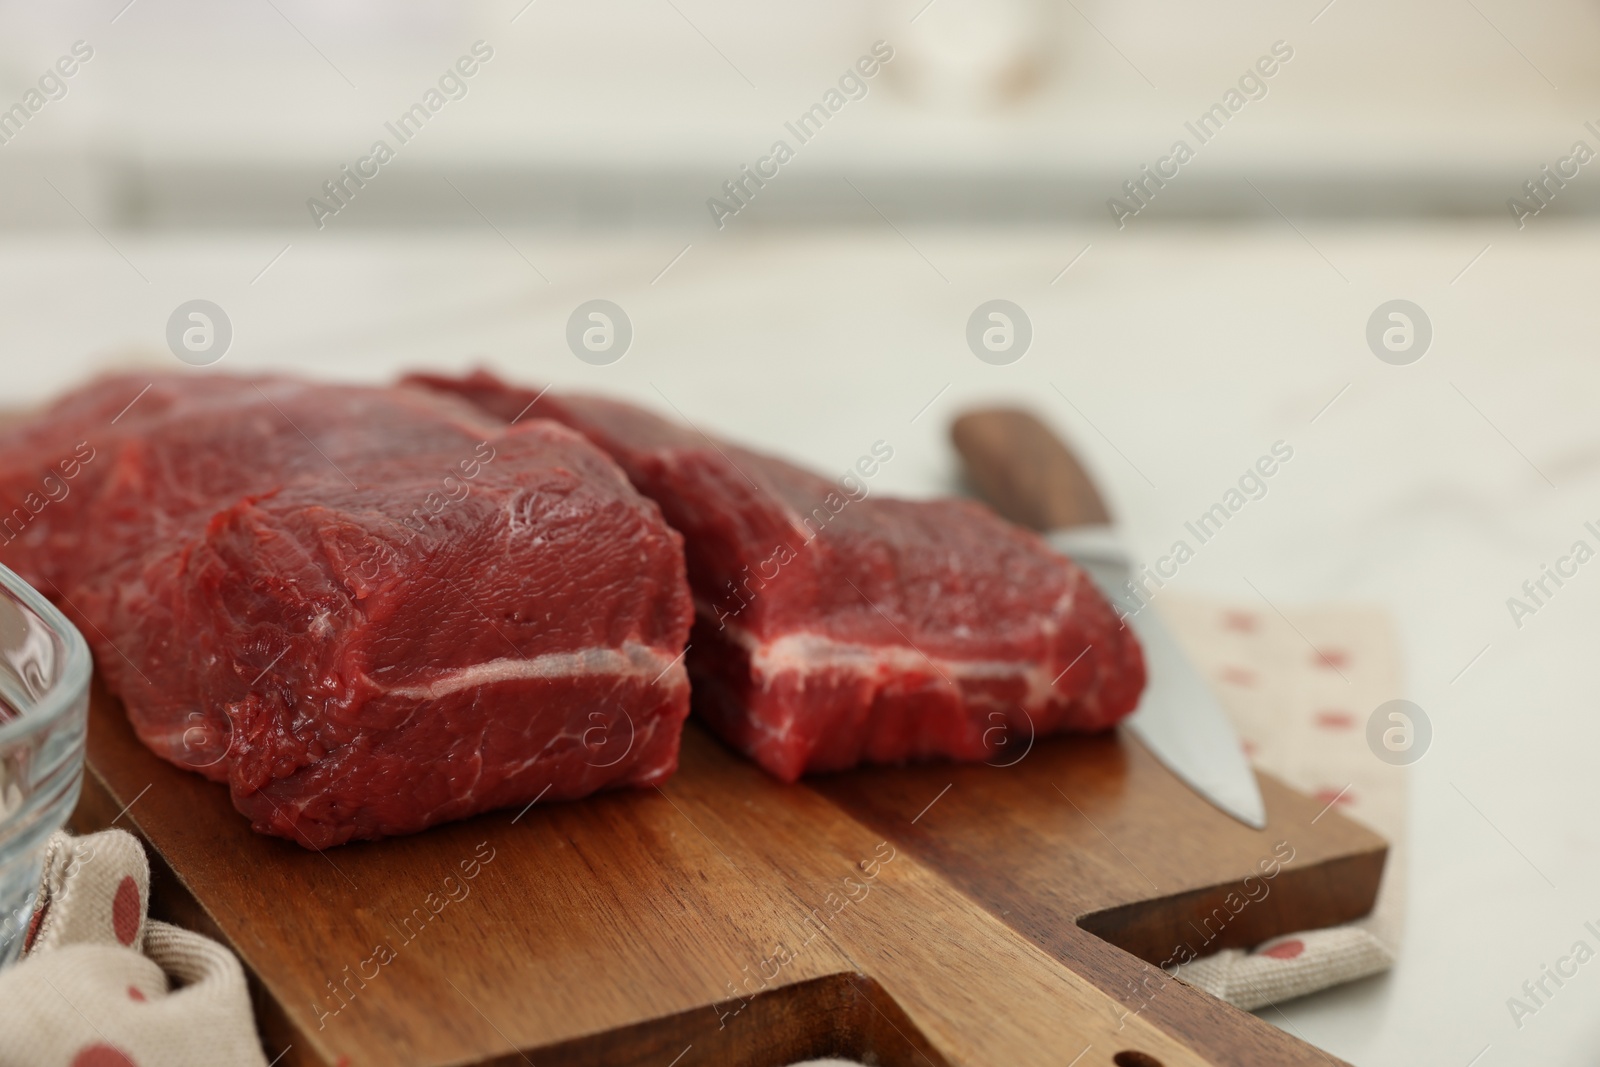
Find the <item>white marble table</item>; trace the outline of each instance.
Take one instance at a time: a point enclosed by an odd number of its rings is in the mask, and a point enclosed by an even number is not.
[[[955,466],[945,427],[960,406],[1001,398],[1034,404],[1088,454],[1140,550],[1153,559],[1277,439],[1293,443],[1296,459],[1176,579],[1193,592],[1254,598],[1246,578],[1278,605],[1354,598],[1388,605],[1404,638],[1409,696],[1432,717],[1433,747],[1413,769],[1411,902],[1400,962],[1393,974],[1288,1005],[1278,1022],[1358,1065],[1593,1064],[1600,1047],[1600,962],[1587,964],[1518,1028],[1506,1002],[1587,934],[1585,920],[1600,922],[1599,721],[1595,708],[1600,562],[1585,565],[1518,629],[1505,602],[1600,521],[1600,361],[1594,357],[1596,227],[1513,226],[1507,221],[1450,227],[1200,229],[1011,233],[940,231],[645,233],[619,237],[481,231],[379,238],[307,230],[182,239],[80,233],[10,238],[0,250],[0,356],[6,405],[41,400],[99,367],[132,361],[182,370],[164,346],[165,319],[179,302],[203,296],[227,309],[236,337],[220,368],[380,380],[405,367],[462,368],[482,362],[510,375],[667,403],[698,424],[839,472],[880,437],[896,449],[876,486],[913,496],[950,490]],[[1009,367],[980,363],[965,346],[964,323],[977,303],[998,296],[1018,302],[1034,322],[1033,349]],[[630,352],[610,367],[580,363],[562,341],[567,314],[595,296],[622,304],[637,332]],[[1420,303],[1435,324],[1431,351],[1410,367],[1380,363],[1363,340],[1368,314],[1396,296]]]

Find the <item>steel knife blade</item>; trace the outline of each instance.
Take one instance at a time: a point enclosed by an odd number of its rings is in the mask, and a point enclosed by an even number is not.
[[[1139,705],[1125,723],[1161,763],[1214,806],[1255,829],[1266,826],[1266,812],[1255,776],[1250,768],[1235,730],[1214,694],[1148,602],[1137,600],[1130,589],[1131,565],[1112,526],[1094,525],[1052,530],[1045,535],[1050,544],[1085,569],[1140,639],[1149,677]]]

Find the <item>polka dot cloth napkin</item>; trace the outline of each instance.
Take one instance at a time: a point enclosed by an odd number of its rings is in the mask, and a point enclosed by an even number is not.
[[[1229,949],[1179,967],[1177,976],[1239,1007],[1253,1010],[1386,970],[1393,964],[1403,913],[1405,769],[1380,760],[1368,746],[1367,722],[1378,705],[1403,696],[1397,645],[1387,613],[1371,607],[1324,607],[1286,612],[1286,617],[1264,604],[1232,606],[1175,597],[1161,599],[1159,609],[1194,662],[1208,678],[1238,730],[1253,764],[1345,815],[1365,823],[1389,840],[1390,848],[1377,905],[1371,915],[1355,924],[1279,937],[1249,951]]]
[[[0,973],[0,1067],[267,1067],[255,1031],[242,968],[230,952],[204,937],[149,919],[146,914],[150,876],[148,861],[139,841],[124,831],[110,830],[77,839],[58,832],[48,844],[40,903],[30,924],[23,960]]]

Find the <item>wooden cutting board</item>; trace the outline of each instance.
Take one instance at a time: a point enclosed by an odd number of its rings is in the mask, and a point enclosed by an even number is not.
[[[888,1065],[1155,1067],[1328,1064],[1332,1058],[1160,972],[1163,961],[1358,918],[1372,908],[1386,851],[1378,836],[1263,776],[1270,826],[1256,833],[1208,806],[1126,735],[1038,741],[1014,765],[875,768],[783,786],[690,724],[678,774],[664,787],[489,814],[406,838],[315,852],[252,833],[221,787],[159,760],[136,740],[117,701],[97,685],[92,701],[86,784],[74,825],[84,831],[114,824],[138,832],[151,849],[153,914],[223,940],[245,963],[267,1052],[280,1067],[623,1064],[683,1067],[710,1064],[769,1065],[832,1054]]]

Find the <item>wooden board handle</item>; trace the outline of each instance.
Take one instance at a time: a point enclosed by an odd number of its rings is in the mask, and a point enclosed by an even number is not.
[[[1016,523],[1041,531],[1110,521],[1109,511],[1082,465],[1063,442],[1035,416],[1020,409],[984,409],[958,416],[951,428],[952,439],[965,464],[967,478],[980,497],[1004,517]]]

